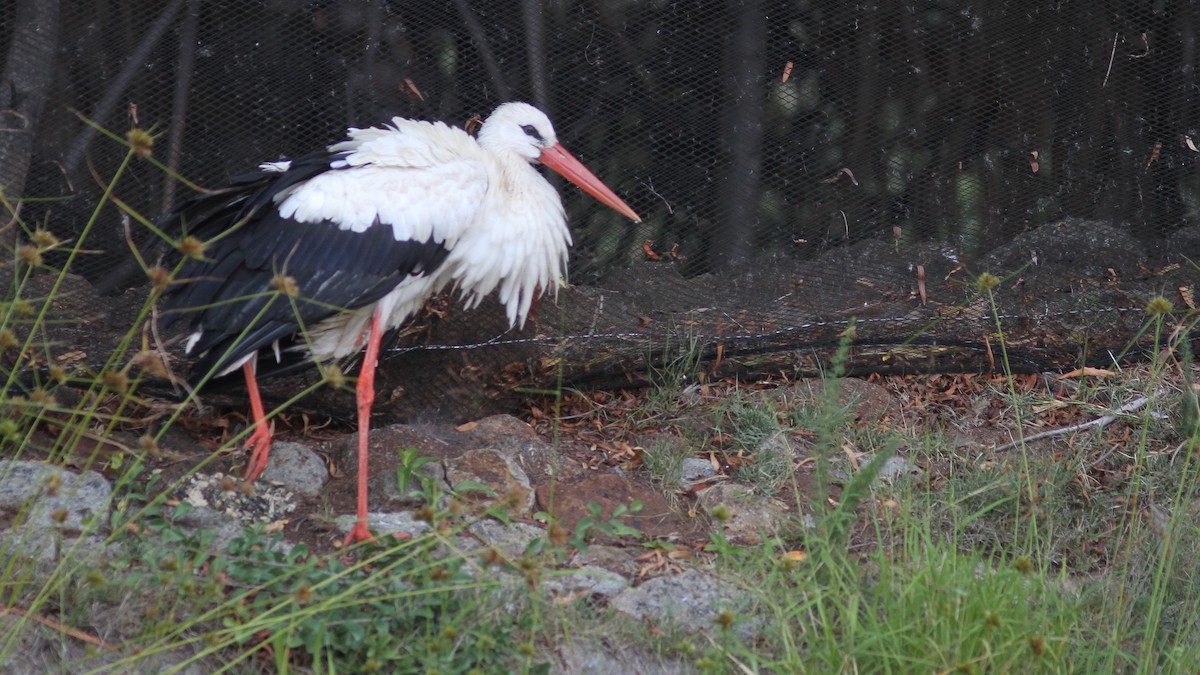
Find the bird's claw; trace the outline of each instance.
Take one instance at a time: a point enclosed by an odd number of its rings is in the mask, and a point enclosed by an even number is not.
[[[271,444],[270,432],[265,424],[260,424],[246,442],[244,447],[251,452],[246,471],[246,481],[251,482],[256,480],[266,468]]]
[[[369,530],[366,522],[361,520],[356,522],[343,542],[343,547],[362,542],[368,542],[373,544],[378,543]]]

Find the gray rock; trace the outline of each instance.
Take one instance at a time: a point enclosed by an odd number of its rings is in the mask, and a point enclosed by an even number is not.
[[[671,623],[690,631],[709,631],[717,629],[716,619],[724,611],[732,611],[737,619],[744,619],[750,610],[748,594],[710,574],[696,570],[689,570],[676,575],[653,578],[635,588],[626,589],[614,597],[610,606],[639,620],[648,619],[657,624]],[[736,622],[734,629],[744,638],[753,637],[761,620]]]
[[[325,463],[318,455],[305,445],[291,442],[274,442],[272,446],[267,466],[261,476],[262,480],[281,483],[293,492],[307,496],[315,496],[320,494],[329,477]]]
[[[222,552],[226,550],[233,540],[245,534],[255,526],[249,527],[238,521],[224,518],[220,523],[208,529],[212,536],[211,550]],[[265,551],[280,551],[284,553],[290,552],[294,548],[295,544],[277,536],[270,535],[260,539],[260,544]]]
[[[389,509],[396,502],[407,504],[420,503],[421,499],[410,496],[415,492],[419,495],[422,487],[422,479],[429,479],[443,492],[448,491],[449,486],[446,480],[446,471],[441,459],[424,463],[416,470],[405,487],[405,494],[401,494],[396,471],[372,471],[369,477],[369,497],[372,508]]]
[[[886,460],[881,468],[877,477],[878,480],[893,481],[902,476],[920,475],[923,471],[920,467],[914,464],[904,457],[896,456],[892,456]]]
[[[786,459],[790,462],[794,459],[803,459],[808,455],[794,444],[790,436],[785,430],[776,430],[756,445],[756,453],[768,454],[779,459]]]
[[[400,534],[415,538],[428,532],[432,529],[428,522],[416,519],[411,511],[402,511],[393,513],[386,513],[368,512],[368,528],[377,535],[387,535]],[[339,531],[348,534],[356,522],[356,515],[343,515],[335,518],[335,526]]]
[[[699,482],[717,475],[710,461],[706,459],[694,457],[689,457],[682,460],[680,475],[682,486],[686,489]]]
[[[467,526],[467,530],[487,546],[493,546],[508,558],[518,558],[524,554],[531,542],[544,536],[545,532],[540,528],[526,523],[514,522],[507,525],[494,519],[486,518],[474,522]]]
[[[57,528],[64,532],[76,533],[95,532],[106,524],[110,506],[112,489],[108,481],[97,472],[87,471],[81,475],[68,470],[41,462],[21,461],[0,461],[0,520],[18,519],[28,530],[41,531]]]
[[[457,442],[470,444],[476,447],[489,447],[515,459],[526,474],[540,478],[548,478],[554,475],[557,464],[556,451],[540,437],[529,424],[509,415],[495,415],[477,421],[470,429],[458,435]]]
[[[633,577],[637,574],[641,566],[637,559],[638,554],[642,552],[641,550],[601,544],[593,544],[573,555],[569,562],[571,566],[601,568],[628,578]]]
[[[662,656],[643,650],[617,649],[595,642],[582,639],[573,639],[559,649],[558,663],[551,666],[550,672],[565,675],[603,675],[633,673],[651,673],[663,675],[683,675],[698,672],[691,665],[666,659]]]
[[[218,520],[207,529],[213,534],[212,547],[218,551],[225,551],[228,547],[231,541],[242,535],[244,531],[243,526],[241,522],[218,515]]]
[[[488,448],[479,450],[471,450],[458,457],[445,459],[446,482],[466,500],[478,504],[488,505],[502,503],[510,505],[514,514],[531,515],[535,502],[535,494],[529,478],[518,459],[497,449]],[[476,491],[460,491],[460,486],[467,482],[483,483],[494,493],[489,495]]]
[[[176,524],[187,528],[198,529],[204,529],[218,527],[230,522],[236,522],[228,515],[220,512],[204,504],[200,505],[189,503],[192,508],[174,520]]]
[[[781,502],[767,498],[742,484],[726,482],[708,488],[698,494],[699,503],[708,513],[718,506],[723,506],[730,516],[722,524],[728,540],[739,542],[758,542],[765,536],[773,535],[778,531],[782,519],[787,517],[786,506]]]
[[[230,518],[246,523],[275,523],[285,519],[297,508],[294,494],[287,488],[262,482],[249,486],[243,480],[218,472],[213,474],[199,473],[192,474],[176,491],[177,497],[193,507],[193,511],[180,518],[181,524],[197,527],[212,526],[221,518]]]
[[[0,531],[0,560],[7,560],[12,557],[23,558],[40,562],[55,562],[66,559],[81,560],[109,553],[116,554],[116,546],[106,545],[104,537],[92,536],[59,538],[42,530],[30,528],[22,528],[18,530]]]
[[[629,582],[620,575],[600,567],[586,567],[576,570],[567,570],[546,579],[542,583],[543,590],[558,598],[577,594],[598,595],[610,599],[630,587]]]
[[[211,535],[212,539],[209,545],[210,551],[225,552],[232,540],[244,534],[248,528],[260,527],[268,523],[248,519],[241,519],[236,515],[227,511],[218,511],[204,505],[193,505],[192,509],[185,515],[173,521],[192,532],[202,531]],[[269,538],[263,544],[272,550],[290,551],[294,544],[284,540]]]

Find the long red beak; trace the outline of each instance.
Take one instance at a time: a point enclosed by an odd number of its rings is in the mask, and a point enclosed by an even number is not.
[[[541,162],[573,183],[604,204],[636,222],[641,222],[640,216],[560,144],[544,149],[539,158]]]

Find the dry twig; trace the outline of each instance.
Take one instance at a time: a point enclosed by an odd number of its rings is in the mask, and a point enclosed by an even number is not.
[[[1162,392],[1157,390],[1153,395],[1143,396],[1119,408],[1117,413],[1106,415],[1088,422],[1043,432],[995,447],[995,451],[1007,450],[1025,443],[1085,430],[1091,428],[1102,428],[1116,420],[1122,415],[1141,409],[1151,400],[1160,396]]]

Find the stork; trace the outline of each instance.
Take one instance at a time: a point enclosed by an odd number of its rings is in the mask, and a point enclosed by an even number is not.
[[[532,166],[541,162],[603,203],[638,223],[638,215],[559,143],[548,116],[528,103],[501,104],[486,120],[475,137],[442,123],[395,118],[385,127],[349,129],[348,138],[320,153],[261,165],[257,172],[233,179],[229,188],[198,196],[164,216],[165,223],[205,243],[182,263],[164,301],[164,324],[186,316],[190,328],[185,350],[193,360],[193,385],[242,369],[245,376],[254,428],[245,445],[251,452],[245,477],[253,482],[266,467],[272,439],[256,379],[258,358],[279,360],[286,352],[324,363],[364,351],[356,385],[358,470],[356,522],[345,542],[371,540],[367,522],[367,472],[370,413],[381,340],[385,333],[406,323],[433,295],[447,287],[455,287],[469,310],[496,289],[511,326],[523,325],[536,296],[561,284],[571,237],[558,191]]]

